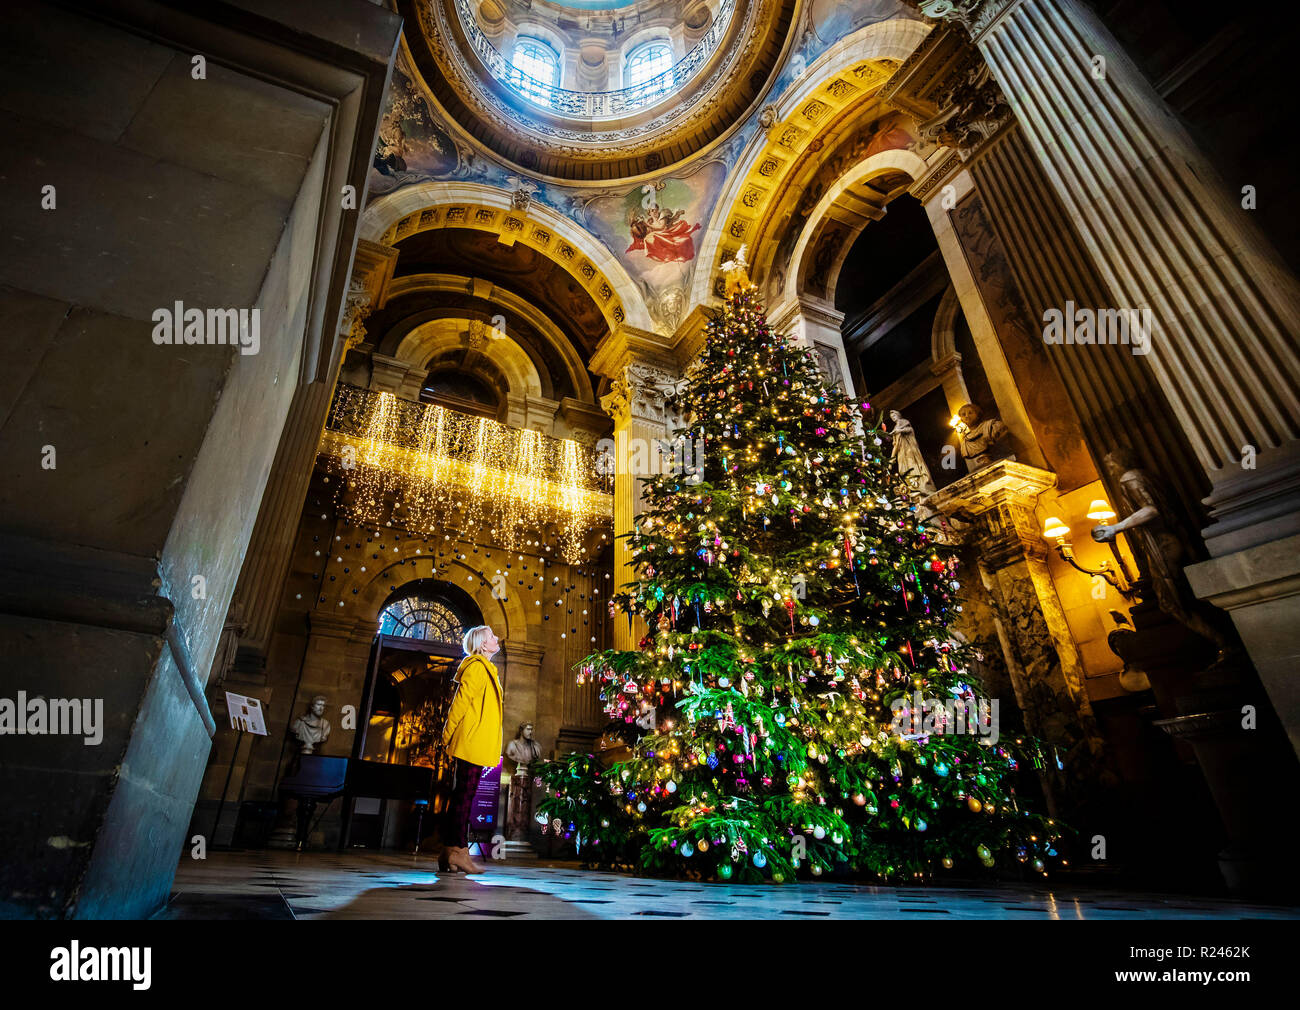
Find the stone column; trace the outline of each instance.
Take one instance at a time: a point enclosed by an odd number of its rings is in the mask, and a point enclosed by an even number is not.
[[[991,222],[1010,261],[1032,320],[1042,320],[1050,310],[1065,312],[1070,306],[1094,309],[1117,303],[1099,278],[1078,235],[1037,162],[1018,124],[1012,124],[982,150],[970,168]],[[1124,346],[1044,345],[1044,354],[1050,360],[1081,423],[1081,434],[1098,463],[1109,450],[1126,444],[1141,448],[1144,464],[1164,478],[1188,508],[1181,520],[1190,535],[1200,527],[1198,503],[1209,486],[1144,357]]]
[[[774,307],[769,314],[771,330],[787,334],[796,342],[813,350],[823,375],[850,396],[854,395],[850,365],[844,345],[841,326],[845,315],[825,300],[804,294],[795,300]]]
[[[1300,486],[1297,445],[1300,430],[1300,357],[1295,346],[1300,324],[1300,285],[1236,203],[1176,117],[1093,11],[1079,0],[929,0],[921,9],[964,22],[997,80],[1032,149],[1111,293],[1128,308],[1152,310],[1154,330],[1149,362],[1201,464],[1214,483],[1217,526],[1208,531],[1212,552],[1218,554],[1300,529],[1294,493]],[[1270,529],[1245,529],[1264,523],[1261,498],[1277,498],[1277,481],[1285,479],[1292,494],[1286,520],[1276,511]],[[1258,469],[1243,473],[1239,460],[1246,444],[1259,449]]]
[[[999,633],[1018,706],[1024,716],[1026,730],[1055,749],[1064,767],[1058,770],[1050,752],[1042,776],[1050,812],[1062,816],[1079,809],[1106,778],[1102,739],[1084,684],[1084,670],[1046,563],[1046,549],[1035,512],[1037,496],[1056,485],[1056,475],[1015,461],[999,461],[958,480],[927,499],[927,504],[948,515],[959,508],[976,517],[965,544],[977,551],[981,572],[999,618]]]
[[[1232,616],[1281,710],[1292,710],[1289,671],[1280,671],[1273,659],[1286,648],[1287,625],[1274,617],[1275,591],[1261,592],[1250,549],[1300,535],[1300,284],[1233,198],[1177,118],[1093,11],[1079,0],[923,0],[923,12],[964,24],[997,79],[1033,153],[1117,307],[1150,312],[1151,348],[1146,360],[1209,483],[1212,524],[1204,534],[1212,559],[1188,570],[1198,592],[1236,601]],[[1293,549],[1282,582],[1294,585],[1300,576],[1300,557]]]
[[[635,578],[631,551],[623,535],[631,531],[635,518],[643,509],[641,479],[659,471],[658,443],[667,438],[674,425],[667,404],[682,371],[674,349],[681,342],[625,326],[609,334],[597,348],[592,360],[592,370],[613,379],[611,391],[601,399],[601,405],[614,421],[615,462],[614,519],[614,588],[617,593]],[[634,650],[647,629],[639,618],[630,621],[620,612],[614,622],[614,647],[621,650]]]

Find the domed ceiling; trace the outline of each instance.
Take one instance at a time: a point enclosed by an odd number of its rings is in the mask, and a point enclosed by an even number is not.
[[[604,180],[635,177],[674,165],[726,135],[758,105],[789,45],[796,0],[600,0],[554,3],[544,0],[397,0],[407,24],[406,39],[415,67],[447,114],[471,136],[524,171],[557,179]]]

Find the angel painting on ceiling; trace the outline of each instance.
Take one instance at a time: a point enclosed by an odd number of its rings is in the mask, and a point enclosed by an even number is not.
[[[701,227],[700,223],[686,221],[686,209],[669,209],[660,205],[658,198],[666,184],[660,182],[643,186],[628,196],[627,225],[631,242],[625,253],[643,252],[648,259],[663,263],[688,262],[694,259],[696,251],[693,235]]]

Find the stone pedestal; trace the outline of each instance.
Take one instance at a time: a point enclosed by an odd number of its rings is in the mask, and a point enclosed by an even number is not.
[[[516,775],[511,778],[509,785],[507,824],[507,853],[512,845],[521,846],[531,853],[532,849],[528,841],[533,805],[533,783],[531,775]]]
[[[1188,567],[1184,570],[1196,595],[1229,612],[1276,712],[1285,727],[1293,749],[1300,755],[1300,672],[1295,661],[1300,652],[1300,534]]]
[[[1059,768],[1049,752],[1042,776],[1050,812],[1067,820],[1093,797],[1095,790],[1113,778],[1105,765],[1102,739],[1083,683],[1084,671],[1046,564],[1046,548],[1034,510],[1037,496],[1055,485],[1055,474],[1021,463],[1000,460],[959,480],[926,499],[927,505],[948,516],[959,514],[974,521],[965,534],[965,544],[977,551],[982,577],[994,603],[1006,663],[1027,731],[1054,749],[1063,767]]]
[[[1300,880],[1294,862],[1277,842],[1293,836],[1297,819],[1293,804],[1277,787],[1293,780],[1294,758],[1281,742],[1277,728],[1247,668],[1231,662],[1205,667],[1214,654],[1213,644],[1192,633],[1148,602],[1130,611],[1134,630],[1114,633],[1111,644],[1130,669],[1143,671],[1149,680],[1162,716],[1155,724],[1192,751],[1209,788],[1229,840],[1217,857],[1225,883],[1235,892],[1277,896],[1295,893]]]

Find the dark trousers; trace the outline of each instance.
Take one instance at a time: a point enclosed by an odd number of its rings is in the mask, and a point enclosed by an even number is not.
[[[449,803],[443,817],[442,834],[443,844],[448,847],[468,847],[469,825],[473,799],[484,768],[455,757],[452,770],[453,781]]]

